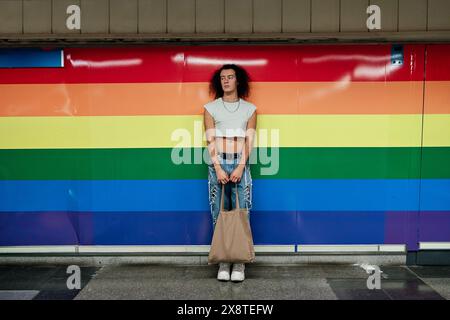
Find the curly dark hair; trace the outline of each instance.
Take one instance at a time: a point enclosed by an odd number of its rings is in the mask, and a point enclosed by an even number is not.
[[[245,98],[249,96],[250,87],[249,89],[250,76],[245,69],[235,64],[225,64],[220,68],[215,71],[210,81],[209,89],[210,93],[214,95],[216,99],[224,96],[224,92],[221,84],[220,75],[221,71],[225,69],[232,69],[235,71],[236,77],[238,83],[237,88],[237,93],[239,98]]]

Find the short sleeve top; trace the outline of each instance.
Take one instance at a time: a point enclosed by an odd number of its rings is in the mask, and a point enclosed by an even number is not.
[[[214,119],[216,131],[216,137],[245,137],[248,121],[255,111],[257,109],[255,105],[241,98],[236,102],[231,103],[223,101],[222,97],[215,100],[204,105],[204,107],[211,115]]]

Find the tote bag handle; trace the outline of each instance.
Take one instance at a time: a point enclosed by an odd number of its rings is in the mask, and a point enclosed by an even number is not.
[[[225,184],[222,184],[222,191],[221,198],[220,211],[223,211],[224,209],[224,194]],[[236,187],[235,189],[236,191],[236,208],[239,209],[240,209],[239,202],[239,198],[237,188],[237,182],[235,183]]]

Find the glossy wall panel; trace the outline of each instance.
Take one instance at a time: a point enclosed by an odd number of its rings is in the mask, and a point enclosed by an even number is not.
[[[237,63],[246,68],[252,79],[249,100],[257,106],[258,118],[255,147],[250,160],[253,180],[253,207],[250,214],[256,244],[406,244],[409,250],[417,250],[419,241],[449,241],[450,187],[450,111],[449,107],[450,49],[448,45],[405,44],[401,48],[403,63],[399,65],[393,63],[398,48],[387,44],[341,45],[240,45],[156,46],[63,48],[63,63],[50,67],[41,65],[43,57],[55,56],[56,49],[38,50],[26,67],[15,62],[24,52],[23,48],[2,53],[8,65],[0,71],[0,245],[59,245],[63,244],[108,245],[134,244],[173,245],[210,244],[212,234],[207,185],[207,156],[202,123],[203,105],[214,98],[208,92],[208,83],[215,69],[226,63]],[[180,130],[189,138],[182,140],[173,135]],[[186,161],[178,165],[173,160],[175,154]]]
[[[450,168],[450,159],[445,155],[448,145],[445,138],[450,137],[448,130],[450,126],[450,62],[449,58],[450,50],[450,45],[427,45],[427,58],[425,92],[423,131],[424,148],[422,150],[422,178],[420,193],[420,207],[418,236],[420,242],[450,242],[450,215],[445,204],[450,201],[450,186],[446,185],[448,181],[446,173]],[[441,171],[438,174],[431,174],[437,170]]]

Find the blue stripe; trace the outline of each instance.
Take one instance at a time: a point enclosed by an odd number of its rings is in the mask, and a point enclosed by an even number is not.
[[[62,49],[57,49],[45,50],[38,48],[16,48],[12,49],[0,49],[0,68],[21,68],[44,67],[62,67]]]
[[[5,212],[0,215],[0,246],[39,245],[205,245],[210,244],[212,236],[212,222],[210,213],[205,211],[179,212],[103,212],[87,213],[65,212]],[[251,211],[250,219],[255,244],[383,244],[386,212],[309,212]]]
[[[180,211],[209,211],[207,180],[108,180],[90,181],[44,180],[23,181],[1,180],[0,185],[0,211]],[[314,211],[417,211],[419,207],[419,180],[387,179],[344,179],[264,180],[253,180],[253,210],[262,211],[293,211],[297,210]],[[422,180],[423,197],[420,210],[450,210],[450,179],[444,180]]]
[[[422,179],[421,185],[420,204],[420,210],[425,211],[444,211],[449,210],[450,204],[450,179]],[[450,234],[450,228],[449,231]]]

